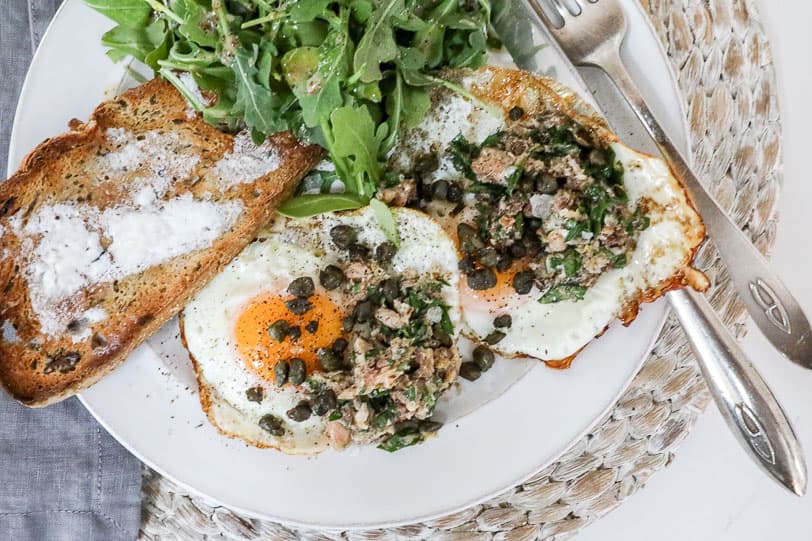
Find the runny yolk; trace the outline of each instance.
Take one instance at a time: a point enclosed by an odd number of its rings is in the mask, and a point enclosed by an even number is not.
[[[474,290],[468,287],[467,280],[464,275],[460,281],[460,292],[463,296],[472,297],[490,303],[497,303],[501,301],[505,301],[516,293],[513,283],[514,276],[521,270],[521,266],[515,265],[505,271],[498,271],[494,269],[497,280],[495,287],[483,290]]]
[[[260,377],[271,382],[275,381],[274,367],[279,360],[289,361],[294,358],[300,358],[306,363],[308,375],[320,369],[316,353],[319,348],[331,346],[335,340],[341,336],[342,326],[342,312],[331,299],[319,292],[308,298],[313,307],[303,315],[296,315],[290,312],[284,303],[293,298],[287,295],[266,294],[256,297],[248,303],[236,321],[235,336],[238,351],[247,368]],[[298,327],[301,334],[296,340],[289,335],[279,342],[271,338],[268,328],[278,320],[284,320],[292,327]],[[315,321],[317,325],[315,332],[310,332],[306,327]]]

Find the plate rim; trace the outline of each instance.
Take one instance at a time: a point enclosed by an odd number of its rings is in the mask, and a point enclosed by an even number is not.
[[[120,436],[88,402],[83,393],[78,395],[78,399],[100,425],[141,462],[182,488],[208,502],[227,508],[245,516],[262,520],[268,520],[296,527],[341,531],[348,531],[395,527],[432,520],[462,511],[505,493],[526,481],[558,460],[574,445],[601,423],[630,385],[644,363],[651,355],[671,312],[667,307],[657,323],[645,349],[645,353],[636,361],[632,370],[613,398],[600,413],[576,436],[566,442],[544,462],[501,488],[471,499],[461,504],[429,514],[418,515],[396,520],[331,524],[308,522],[277,516],[271,513],[262,513],[223,502],[178,479],[165,469],[146,457]],[[41,44],[46,42],[54,27],[63,16],[71,0],[61,3],[43,34],[32,58],[19,94],[10,135],[7,168],[9,175],[19,167],[12,160],[17,154],[26,155],[30,152],[18,153],[16,131],[22,112],[23,99],[33,83],[31,66],[37,62],[42,50]],[[631,4],[645,22],[649,33],[657,45],[657,54],[663,61],[668,72],[670,86],[680,95],[678,80],[673,66],[667,60],[667,53],[663,44],[657,37],[656,31],[643,7],[638,1],[632,0]],[[677,100],[680,126],[682,133],[678,134],[677,141],[682,143],[691,160],[690,133],[686,112],[686,105],[683,100]],[[576,69],[574,75],[584,88],[588,88]]]

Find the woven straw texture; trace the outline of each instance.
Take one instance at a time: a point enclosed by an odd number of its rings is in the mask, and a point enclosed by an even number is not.
[[[282,540],[306,539],[375,540],[559,540],[568,538],[642,488],[650,476],[673,461],[675,448],[682,442],[710,399],[685,339],[672,317],[667,323],[651,355],[615,407],[597,427],[545,470],[494,499],[438,520],[391,529],[344,532],[323,532],[288,528],[272,522],[246,519],[222,507],[211,507],[153,471],[145,470],[141,538],[145,540],[185,539]],[[777,224],[776,205],[781,182],[781,130],[771,53],[753,0],[640,0],[652,20],[675,71],[687,108],[695,166],[711,186],[721,204],[766,253],[772,245]],[[744,331],[744,308],[737,300],[712,246],[706,246],[698,256],[698,267],[706,271],[715,285],[709,299],[739,337]]]

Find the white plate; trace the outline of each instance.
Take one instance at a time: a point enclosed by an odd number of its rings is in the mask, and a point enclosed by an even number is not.
[[[621,394],[651,348],[666,313],[664,304],[646,305],[637,321],[628,329],[615,325],[581,354],[569,371],[555,371],[527,361],[501,360],[476,383],[462,382],[454,401],[445,401],[441,413],[449,421],[436,439],[391,455],[371,447],[311,457],[295,457],[249,447],[218,435],[206,420],[199,405],[193,374],[183,351],[177,347],[175,323],[170,323],[146,345],[142,346],[115,372],[80,397],[104,427],[146,464],[203,497],[249,515],[300,525],[341,528],[373,527],[413,522],[453,512],[508,489],[554,461],[571,444],[590,429]],[[120,81],[124,70],[108,61],[98,39],[112,24],[77,0],[67,0],[50,26],[31,65],[18,106],[10,147],[9,170],[14,171],[25,154],[46,137],[62,132],[70,118],[85,119],[99,101]],[[684,141],[683,115],[674,83],[661,49],[637,3],[629,0],[627,8],[631,31],[627,49],[635,50],[634,65],[647,67],[642,75],[658,110],[673,134]],[[550,47],[545,54],[561,80],[573,86],[578,84]]]

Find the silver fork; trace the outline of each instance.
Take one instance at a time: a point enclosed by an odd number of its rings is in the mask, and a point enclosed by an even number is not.
[[[775,346],[792,360],[808,368],[812,368],[812,332],[803,311],[785,286],[770,270],[766,261],[701,184],[681,154],[665,133],[625,68],[620,55],[620,47],[626,33],[626,21],[619,0],[568,0],[572,13],[562,0],[546,0],[551,8],[560,15],[562,21],[554,21],[536,0],[528,1],[569,59],[576,65],[588,65],[600,68],[613,80],[671,167],[672,171],[688,188],[727,267],[736,288],[760,329]],[[715,401],[729,426],[751,456],[766,472],[795,494],[804,495],[806,488],[806,468],[801,447],[789,421],[769,388],[704,297],[690,290],[668,292],[668,298],[690,341]]]

